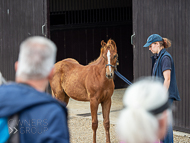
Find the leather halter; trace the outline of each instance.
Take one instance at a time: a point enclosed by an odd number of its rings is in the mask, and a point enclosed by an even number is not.
[[[114,68],[115,68],[115,66],[110,64],[108,64],[104,67],[107,68],[105,67],[110,66]]]
[[[111,66],[112,67],[117,71],[117,65],[119,65],[119,61],[117,59],[116,64],[115,66],[110,64],[106,64],[105,67],[106,69],[107,66]]]

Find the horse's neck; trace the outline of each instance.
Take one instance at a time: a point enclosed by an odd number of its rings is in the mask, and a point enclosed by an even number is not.
[[[104,56],[100,56],[97,60],[93,62],[93,65],[96,65],[96,68],[99,69],[95,71],[98,71],[100,73],[101,77],[107,79],[106,76],[106,70],[105,66],[106,62],[104,58],[102,57]]]
[[[96,59],[93,63],[92,61],[92,64],[97,65],[99,65],[103,67],[104,65],[105,67],[105,58],[104,60],[103,56],[100,55],[97,60]]]

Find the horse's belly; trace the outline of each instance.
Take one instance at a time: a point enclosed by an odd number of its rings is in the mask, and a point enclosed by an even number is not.
[[[70,83],[65,85],[63,88],[64,88],[64,90],[68,96],[76,100],[81,101],[89,101],[90,99],[87,94],[86,90],[81,84],[77,84],[70,81]]]

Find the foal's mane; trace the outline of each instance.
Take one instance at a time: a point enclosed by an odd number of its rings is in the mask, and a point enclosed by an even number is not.
[[[103,56],[102,57],[102,53],[100,53],[100,56],[96,59],[90,62],[88,65],[93,64],[95,64],[102,60]]]

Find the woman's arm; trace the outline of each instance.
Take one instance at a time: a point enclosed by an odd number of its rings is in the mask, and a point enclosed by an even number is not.
[[[168,89],[169,89],[170,83],[171,74],[171,70],[166,70],[163,72],[164,80],[164,86]]]

